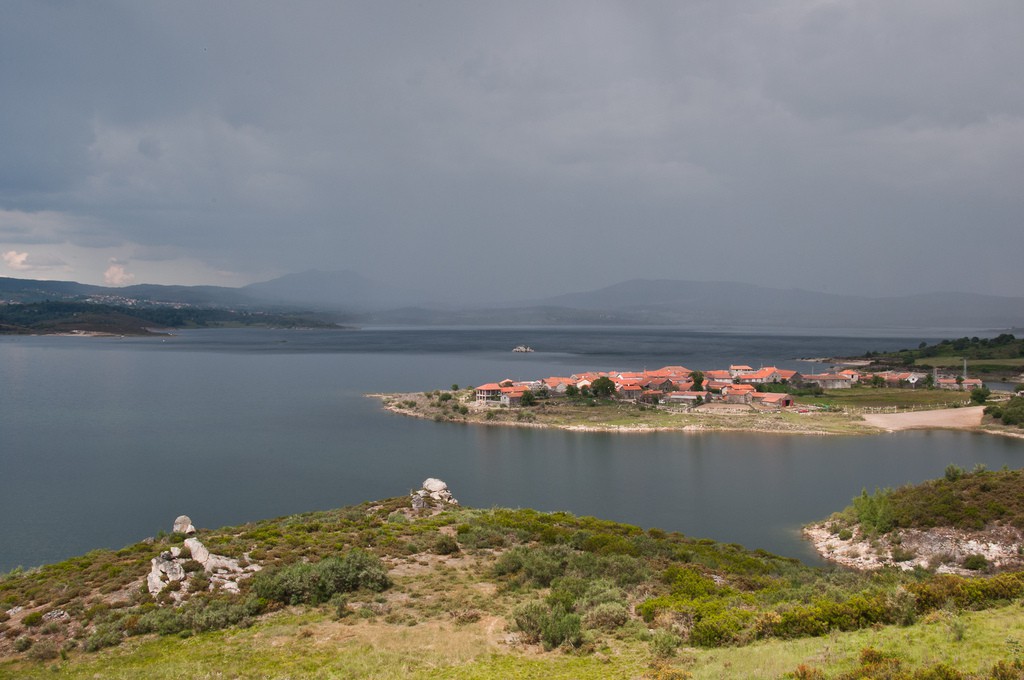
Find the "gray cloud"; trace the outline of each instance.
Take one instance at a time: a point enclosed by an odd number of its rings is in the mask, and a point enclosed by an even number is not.
[[[1003,292],[1020,291],[1024,168],[1024,45],[1019,36],[1024,10],[1017,2],[743,1],[662,3],[591,2],[547,3],[93,3],[87,6],[12,2],[0,32],[0,214],[60,214],[61,229],[0,225],[0,250],[56,239],[97,253],[94,280],[111,257],[127,258],[138,281],[146,280],[146,262],[190,261],[180,271],[198,283],[201,266],[252,280],[293,270],[350,268],[403,285],[436,284],[444,296],[523,297],[601,285],[640,276],[718,279],[871,294],[951,289]],[[994,244],[963,268],[964,242]]]

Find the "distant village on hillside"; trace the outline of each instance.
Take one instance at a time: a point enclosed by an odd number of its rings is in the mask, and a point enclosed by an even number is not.
[[[869,374],[850,368],[829,373],[807,374],[772,366],[755,369],[746,365],[731,365],[728,369],[695,371],[682,366],[671,366],[639,372],[584,372],[565,377],[557,376],[534,380],[503,380],[478,386],[474,390],[478,404],[512,407],[527,405],[535,398],[554,396],[606,396],[638,403],[680,405],[693,407],[712,402],[750,405],[770,410],[776,410],[794,405],[789,389],[823,390],[848,389],[860,384],[878,387],[913,388],[918,385],[948,390],[969,391],[983,386],[981,379],[961,377],[939,377],[932,373],[887,371]]]

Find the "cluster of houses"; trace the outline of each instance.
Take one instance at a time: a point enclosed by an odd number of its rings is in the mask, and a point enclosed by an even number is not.
[[[520,405],[527,390],[533,395],[563,395],[576,392],[585,393],[598,378],[607,378],[613,384],[615,397],[640,403],[658,403],[695,406],[710,402],[746,404],[767,409],[778,409],[794,405],[791,395],[779,392],[758,390],[758,386],[783,384],[816,385],[824,389],[845,389],[863,381],[893,387],[912,387],[927,380],[927,373],[889,371],[877,373],[864,373],[851,369],[819,374],[802,374],[797,371],[772,367],[753,368],[745,365],[732,365],[726,370],[709,370],[701,373],[699,382],[694,380],[696,372],[683,366],[671,366],[639,372],[588,372],[564,376],[555,376],[537,380],[517,381],[508,379],[475,387],[476,402],[514,407]],[[933,378],[934,386],[942,389],[969,390],[982,386],[980,379],[958,378]]]

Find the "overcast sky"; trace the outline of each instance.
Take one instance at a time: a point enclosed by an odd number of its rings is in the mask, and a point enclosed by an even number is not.
[[[354,271],[395,285],[481,299],[528,297],[593,288],[636,277],[742,281],[777,287],[875,295],[951,290],[1020,295],[1024,290],[1024,9],[1021,0],[681,0],[673,2],[388,1],[342,2],[53,2],[0,0],[0,275],[120,285],[134,282],[239,285],[311,268]]]

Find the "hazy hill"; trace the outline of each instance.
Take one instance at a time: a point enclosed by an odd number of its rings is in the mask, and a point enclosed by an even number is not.
[[[0,300],[28,303],[48,301],[73,301],[104,298],[116,298],[165,303],[177,303],[201,306],[250,306],[257,302],[237,288],[210,286],[193,286],[142,284],[122,287],[107,287],[68,281],[35,280],[0,277]]]
[[[246,309],[311,310],[351,313],[361,323],[425,325],[685,325],[709,327],[888,328],[941,328],[1006,329],[1024,326],[1024,298],[963,293],[935,293],[877,298],[775,288],[731,282],[634,279],[596,290],[559,295],[537,300],[462,307],[428,300],[444,296],[439,291],[409,291],[347,271],[312,270],[242,287],[138,285],[114,289],[69,282],[0,278],[0,299],[21,302],[118,298],[152,302]]]
[[[415,292],[405,291],[383,283],[369,279],[351,271],[330,271],[310,270],[305,272],[290,274],[268,281],[248,285],[238,290],[253,299],[291,305],[332,310],[361,311],[385,309],[423,303],[425,299]]]
[[[708,325],[829,327],[842,326],[877,327],[1008,327],[1024,323],[1024,298],[961,293],[941,293],[879,298],[822,293],[797,289],[782,290],[743,283],[636,279],[597,290],[557,296],[541,300],[536,304],[636,315],[647,315],[667,323],[700,323]]]

